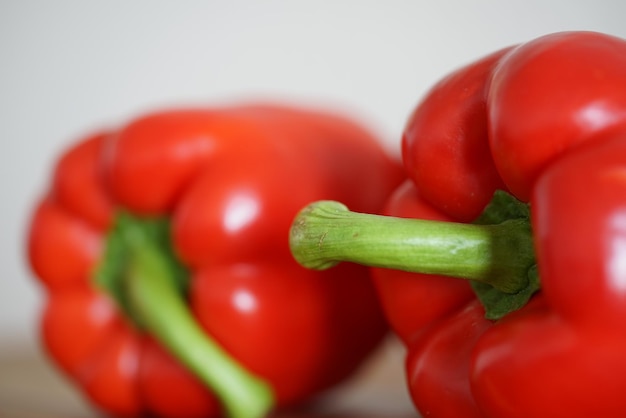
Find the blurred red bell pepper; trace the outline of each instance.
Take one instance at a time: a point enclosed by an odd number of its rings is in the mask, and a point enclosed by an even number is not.
[[[460,69],[440,81],[417,106],[406,127],[402,145],[404,165],[411,180],[400,187],[389,200],[382,216],[354,213],[338,202],[319,202],[304,209],[294,223],[291,234],[292,252],[305,266],[322,269],[343,260],[374,266],[376,283],[388,320],[409,349],[406,366],[409,389],[416,407],[426,417],[544,418],[621,417],[626,416],[626,356],[626,168],[626,40],[593,32],[563,32],[544,36],[519,46],[504,49]]]
[[[292,258],[288,246],[288,228],[297,211],[306,203],[321,198],[340,199],[363,211],[377,212],[401,179],[401,168],[387,156],[375,138],[353,122],[337,116],[293,108],[260,105],[213,109],[172,110],[146,115],[118,129],[109,130],[80,141],[60,157],[49,189],[34,212],[28,239],[28,254],[33,270],[48,293],[42,317],[43,342],[50,355],[96,406],[109,413],[124,416],[203,417],[208,416],[259,417],[272,408],[302,403],[350,375],[382,339],[387,327],[366,268],[348,265],[337,271],[315,272],[300,267]],[[362,187],[364,177],[374,177],[367,187]]]

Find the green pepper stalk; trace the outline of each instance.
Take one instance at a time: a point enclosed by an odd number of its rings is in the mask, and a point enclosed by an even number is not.
[[[186,273],[176,259],[170,247],[165,245],[170,239],[161,239],[167,232],[167,224],[161,220],[142,220],[125,213],[119,213],[115,228],[109,237],[106,256],[98,276],[99,283],[109,291],[135,324],[152,335],[172,353],[183,364],[218,395],[228,416],[232,418],[259,418],[265,416],[272,407],[274,400],[270,385],[245,369],[204,332],[190,311],[183,296]]]
[[[331,201],[318,201],[304,208],[294,220],[290,233],[290,245],[293,256],[304,267],[315,269],[326,269],[344,261],[375,267],[386,268],[467,279],[479,283],[473,287],[487,308],[487,317],[498,318],[524,304],[539,287],[532,233],[526,210],[520,214],[519,204],[511,205],[511,198],[497,195],[483,217],[476,223],[470,224],[403,218],[352,212],[342,203]],[[506,300],[507,307],[503,311],[490,309],[490,305],[502,303],[502,297]],[[498,302],[484,300],[493,297],[495,292]]]

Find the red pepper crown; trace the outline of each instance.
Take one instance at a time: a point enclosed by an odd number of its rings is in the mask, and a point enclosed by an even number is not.
[[[305,209],[292,228],[292,249],[302,263],[323,266],[346,260],[385,268],[375,270],[375,278],[390,324],[407,345],[407,380],[411,397],[422,415],[431,417],[568,418],[604,417],[623,418],[626,410],[626,364],[624,357],[626,329],[626,94],[626,41],[594,32],[568,32],[549,35],[497,53],[455,71],[428,92],[410,119],[403,139],[403,158],[410,180],[390,198],[384,217],[349,213],[346,207],[336,203]],[[484,319],[484,310],[465,282],[438,275],[478,278],[495,265],[511,266],[521,259],[529,260],[524,269],[501,273],[502,283],[491,284],[500,291],[516,293],[507,281],[526,271],[531,282],[541,275],[541,289],[526,304],[498,321]],[[504,190],[520,200],[502,214],[489,214],[495,202],[479,217],[497,190]],[[517,230],[512,238],[500,237],[494,230],[529,218],[525,239]],[[512,262],[501,259],[508,246]],[[434,274],[414,274],[396,270],[403,269]],[[532,285],[519,291],[534,292]]]
[[[290,221],[305,203],[324,198],[344,199],[362,210],[376,212],[401,179],[401,169],[384,151],[380,142],[357,124],[336,115],[297,108],[268,105],[251,105],[216,109],[182,109],[149,114],[112,131],[88,137],[64,152],[55,168],[51,186],[34,213],[28,239],[28,258],[37,277],[48,291],[42,318],[43,342],[52,359],[77,383],[90,401],[110,414],[124,416],[213,416],[222,414],[243,418],[263,417],[269,409],[302,403],[347,378],[378,345],[388,330],[366,267],[351,266],[323,273],[307,270],[295,263],[289,251],[287,238]],[[375,179],[367,188],[360,187],[365,176],[374,173]]]
[[[516,47],[505,48],[456,71],[444,78],[429,91],[410,117],[402,139],[403,160],[406,171],[424,204],[460,223],[444,228],[441,222],[432,227],[416,220],[398,220],[397,231],[392,232],[394,222],[377,217],[354,216],[341,206],[314,205],[302,211],[292,227],[290,247],[297,260],[308,267],[326,267],[344,260],[379,267],[473,279],[473,288],[486,309],[488,318],[499,318],[523,306],[540,287],[529,210],[526,204],[543,173],[570,150],[580,147],[582,143],[600,141],[604,133],[626,128],[626,94],[618,86],[626,86],[626,42],[622,39],[594,32],[564,32],[545,36]],[[474,232],[462,223],[473,222]]]

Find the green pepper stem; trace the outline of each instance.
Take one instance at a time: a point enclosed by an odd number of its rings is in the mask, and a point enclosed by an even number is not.
[[[352,262],[369,266],[462,278],[486,283],[505,293],[516,293],[529,284],[529,272],[535,264],[533,240],[528,220],[514,219],[494,225],[482,225],[399,218],[352,212],[343,204],[331,201],[320,201],[312,204],[301,211],[293,223],[290,234],[290,245],[293,257],[306,268],[323,269],[331,267],[342,261]]]
[[[169,277],[170,269],[158,250],[138,231],[131,228],[125,235],[131,254],[126,283],[131,308],[141,324],[207,385],[214,391],[221,400],[227,415],[232,418],[257,418],[265,416],[272,407],[274,402],[272,390],[266,382],[253,375],[238,363],[203,331],[191,313],[183,297],[175,286],[175,282]]]

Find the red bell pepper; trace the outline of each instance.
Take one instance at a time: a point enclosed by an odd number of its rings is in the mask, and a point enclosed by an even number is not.
[[[348,377],[377,345],[388,330],[366,267],[348,266],[336,271],[315,272],[302,268],[292,259],[288,245],[288,227],[300,207],[319,198],[340,199],[364,211],[379,211],[388,195],[401,180],[401,167],[385,154],[376,138],[354,123],[337,116],[287,107],[258,105],[215,109],[175,110],[149,114],[122,127],[99,133],[75,144],[60,157],[49,188],[34,212],[28,239],[28,254],[33,270],[48,293],[42,316],[43,343],[52,358],[96,406],[111,414],[123,416],[201,417],[226,415],[243,418],[264,416],[270,409],[302,403]],[[362,188],[363,178],[373,175],[377,179]]]
[[[593,32],[567,32],[548,35],[496,53],[460,69],[437,84],[416,107],[403,136],[403,158],[410,181],[399,188],[389,200],[383,216],[351,212],[339,202],[318,202],[304,209],[292,225],[291,244],[294,255],[305,266],[322,269],[346,260],[375,267],[376,283],[388,320],[407,347],[407,380],[414,404],[425,417],[535,418],[626,417],[626,321],[626,174],[626,40]]]

